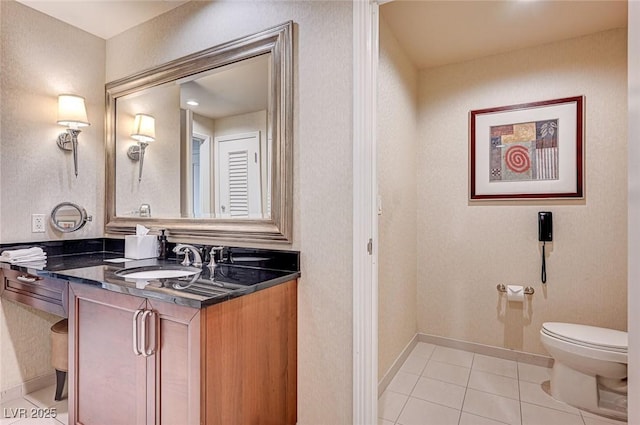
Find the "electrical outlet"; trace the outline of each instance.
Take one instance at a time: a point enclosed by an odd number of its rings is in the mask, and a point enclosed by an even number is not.
[[[31,221],[32,233],[44,233],[45,231],[45,215],[43,214],[32,214],[31,218],[32,220]]]

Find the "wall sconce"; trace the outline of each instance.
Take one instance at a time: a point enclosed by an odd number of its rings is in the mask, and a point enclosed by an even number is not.
[[[127,154],[129,158],[135,161],[140,161],[139,172],[139,183],[141,180],[145,150],[149,143],[155,141],[155,119],[153,116],[145,114],[136,114],[135,116],[133,130],[130,136],[136,140],[139,143],[128,148]]]
[[[75,176],[77,177],[78,173],[78,162],[77,155],[78,149],[77,140],[78,134],[82,131],[78,128],[91,125],[88,121],[85,104],[85,100],[83,97],[66,94],[58,95],[58,118],[57,123],[68,127],[65,133],[60,133],[57,139],[57,143],[58,147],[66,151],[73,151]]]

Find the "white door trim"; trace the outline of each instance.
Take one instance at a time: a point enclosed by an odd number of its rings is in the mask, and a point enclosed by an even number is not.
[[[353,0],[353,47],[354,51],[353,136],[353,424],[360,425],[377,424],[378,315],[377,226],[376,114],[378,47],[378,4],[372,0]]]

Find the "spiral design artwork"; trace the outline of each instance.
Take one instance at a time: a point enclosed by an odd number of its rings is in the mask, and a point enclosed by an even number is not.
[[[526,147],[519,145],[510,147],[505,154],[505,163],[509,169],[515,173],[522,173],[527,171],[531,166],[531,161],[528,149]]]

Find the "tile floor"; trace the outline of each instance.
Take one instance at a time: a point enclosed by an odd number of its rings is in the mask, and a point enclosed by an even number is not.
[[[68,423],[68,400],[65,398],[57,403],[54,399],[55,389],[55,385],[34,392],[26,395],[22,398],[13,399],[0,404],[0,425],[59,425]],[[37,416],[55,416],[55,418],[42,418]],[[66,390],[62,396],[66,397]]]
[[[550,369],[523,363],[425,343],[418,343],[379,400],[379,425],[501,425],[505,424],[520,425],[608,425],[626,423],[584,412],[556,401],[542,389],[542,383],[550,379]]]

